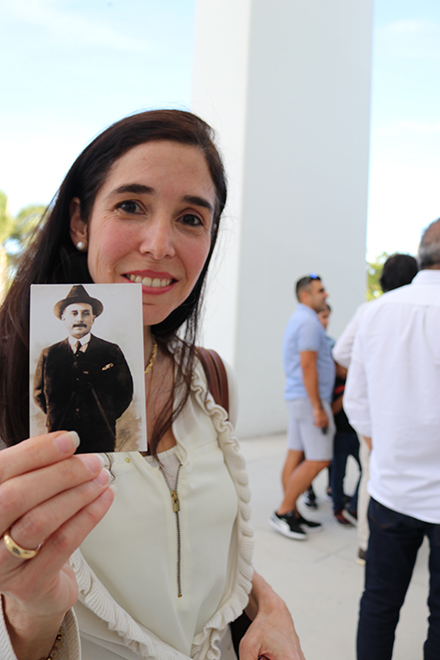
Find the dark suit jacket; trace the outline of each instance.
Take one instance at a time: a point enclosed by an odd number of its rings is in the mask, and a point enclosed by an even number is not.
[[[133,395],[133,383],[131,374],[123,353],[117,345],[91,335],[86,352],[75,356],[67,339],[44,349],[41,353],[34,379],[34,400],[47,416],[46,423],[48,431],[63,430],[73,430],[78,432],[81,442],[78,452],[115,451],[115,422],[129,406]]]

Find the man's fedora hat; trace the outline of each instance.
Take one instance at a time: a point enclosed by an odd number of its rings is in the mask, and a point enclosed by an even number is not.
[[[65,298],[57,302],[54,307],[54,313],[60,320],[66,307],[72,304],[82,303],[86,303],[91,305],[95,317],[97,317],[103,312],[103,305],[99,300],[90,296],[82,285],[73,285],[66,298]]]

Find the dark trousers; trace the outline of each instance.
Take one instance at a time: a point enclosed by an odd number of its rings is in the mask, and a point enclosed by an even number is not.
[[[331,491],[334,511],[338,511],[344,509],[345,505],[343,485],[346,471],[347,460],[350,455],[354,457],[358,464],[361,472],[361,466],[359,456],[359,441],[355,432],[343,432],[337,431],[334,437],[334,450],[331,473]],[[360,476],[355,491],[348,508],[351,512],[357,512],[357,501]]]
[[[365,589],[361,600],[357,642],[357,660],[391,660],[396,627],[399,619],[399,614],[410,582],[418,551],[426,534],[430,544],[429,568],[430,572],[430,589],[428,604],[430,611],[428,636],[424,646],[424,660],[438,660],[440,656],[440,525],[424,522],[388,509],[371,498],[369,508],[370,537],[366,560]]]

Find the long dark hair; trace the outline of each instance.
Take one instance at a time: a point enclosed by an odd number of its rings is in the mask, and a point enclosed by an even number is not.
[[[184,393],[175,409],[172,395],[157,419],[150,444],[151,453],[156,453],[157,444],[182,409],[188,397],[195,356],[195,346],[206,275],[217,238],[220,218],[226,202],[227,188],[223,163],[213,140],[213,131],[205,122],[191,113],[178,110],[155,110],[129,116],[112,125],[90,143],[73,164],[46,213],[18,267],[17,272],[0,311],[0,438],[8,445],[16,444],[29,436],[29,294],[31,284],[54,283],[91,283],[86,254],[78,252],[70,237],[70,203],[75,196],[80,199],[82,220],[89,222],[97,193],[104,183],[113,164],[132,148],[146,142],[164,140],[195,146],[203,152],[216,190],[216,198],[209,254],[194,288],[186,300],[162,322],[151,328],[160,344],[166,348],[177,338],[177,331],[182,328],[178,376],[175,386],[184,385]]]

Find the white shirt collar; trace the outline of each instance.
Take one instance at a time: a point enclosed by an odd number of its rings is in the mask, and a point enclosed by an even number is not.
[[[413,280],[411,284],[440,284],[440,269],[424,269],[419,271]]]
[[[82,351],[83,353],[87,349],[87,345],[89,342],[91,338],[91,333],[89,333],[83,337],[78,339],[69,335],[68,340],[72,351],[75,351],[75,348],[78,341],[80,342]]]

